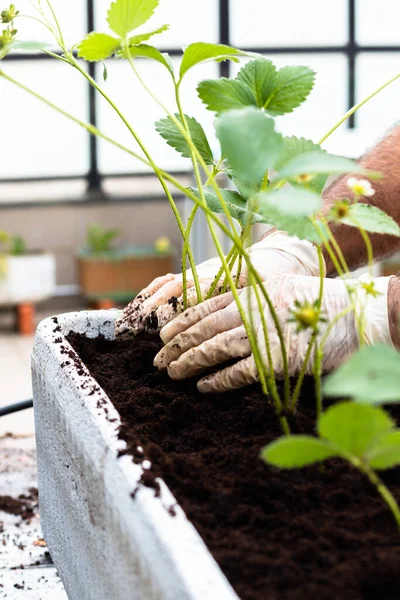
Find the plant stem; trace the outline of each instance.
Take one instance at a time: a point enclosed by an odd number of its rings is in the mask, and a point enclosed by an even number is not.
[[[322,384],[321,380],[322,370],[323,350],[319,346],[317,340],[315,343],[315,359],[313,367],[313,371],[315,384],[316,410],[316,417],[318,421],[322,413],[323,408],[322,395]]]
[[[184,236],[182,250],[182,256],[181,260],[182,268],[182,285],[183,305],[183,309],[186,310],[188,306],[187,299],[187,258],[190,248],[190,235],[193,223],[197,212],[199,208],[196,204],[191,212],[185,231]],[[198,303],[202,302],[202,295],[198,278],[196,271],[196,277],[194,277],[194,280]]]
[[[214,279],[212,284],[206,296],[205,300],[206,300],[210,299],[213,295],[220,280],[224,271],[224,269],[223,265],[222,265]],[[231,259],[234,254],[237,253],[237,249],[235,245],[234,244],[226,257],[227,262],[230,262]]]
[[[392,512],[397,524],[397,525],[400,530],[400,509],[398,504],[394,497],[390,491],[370,466],[360,461],[352,463],[357,467],[364,473],[366,474],[370,481],[376,488],[378,492],[389,507]]]
[[[400,77],[400,73],[395,76],[382,85],[372,93],[363,100],[356,104],[348,111],[345,114],[318,142],[320,145],[337,129],[351,116],[360,108],[381,91],[392,83]]]

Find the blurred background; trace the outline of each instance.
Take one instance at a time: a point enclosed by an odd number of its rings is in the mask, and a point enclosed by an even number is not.
[[[179,269],[180,240],[170,208],[157,180],[140,163],[107,143],[90,137],[86,132],[8,82],[0,80],[0,229],[9,235],[3,234],[3,277],[0,281],[0,356],[0,404],[30,396],[28,361],[32,338],[32,323],[49,314],[97,305],[122,304],[132,295],[131,289],[121,291],[120,284],[127,274],[107,273],[108,290],[97,285],[107,277],[101,265],[87,262],[88,246],[104,256],[113,243],[115,262],[128,256],[133,261],[129,267],[143,278],[132,287],[152,278],[153,273]],[[183,46],[195,41],[222,43],[265,54],[279,66],[304,63],[317,71],[315,87],[307,103],[277,123],[282,133],[318,139],[352,106],[400,70],[400,5],[398,0],[281,0],[277,2],[266,0],[162,0],[150,24],[156,27],[169,22],[170,30],[152,41],[160,49],[170,53],[173,63],[178,65]],[[44,54],[14,53],[2,62],[4,71],[83,121],[90,121],[105,133],[136,151],[135,142],[105,101],[93,92],[79,73]],[[154,131],[154,121],[163,116],[161,110],[143,90],[123,61],[107,61],[108,79],[103,82],[103,66],[86,66],[123,111],[149,148],[158,165],[175,173],[185,185],[190,184],[190,161],[180,158]],[[330,152],[357,158],[398,121],[400,86],[397,81],[340,128],[324,145]],[[67,40],[72,46],[93,29],[107,32],[106,15],[110,0],[52,0]],[[196,83],[201,79],[235,75],[239,65],[228,63],[209,63],[192,70],[183,86],[184,111],[200,120],[214,144],[212,116],[204,109],[196,95]],[[173,89],[161,66],[139,59],[138,67],[144,79],[172,111],[174,107]],[[32,20],[18,19],[19,39],[52,41],[44,28]],[[200,219],[195,230],[194,246],[197,260],[204,260],[211,251]],[[16,1],[20,13],[35,15],[29,0]],[[191,209],[178,194],[174,195],[183,216]],[[12,427],[18,417],[3,419],[0,428]],[[26,337],[13,335],[17,327]],[[22,260],[34,257],[37,262]],[[41,249],[45,254],[31,253]]]

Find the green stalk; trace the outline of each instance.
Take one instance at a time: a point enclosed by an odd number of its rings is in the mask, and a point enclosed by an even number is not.
[[[398,504],[394,497],[390,491],[370,466],[362,462],[363,461],[353,460],[352,463],[362,472],[367,476],[372,484],[376,489],[390,509],[396,521],[398,527],[400,530],[400,509]]]
[[[185,231],[183,242],[181,263],[182,265],[182,274],[183,296],[183,309],[186,310],[188,306],[187,301],[187,258],[190,248],[190,237],[191,231],[196,214],[199,208],[198,206],[194,206],[191,212]],[[198,304],[203,300],[198,277],[196,271],[196,277],[194,277],[194,281],[196,290]]]
[[[356,104],[348,111],[345,114],[320,140],[318,143],[321,145],[333,132],[337,129],[351,116],[360,108],[380,92],[400,77],[400,73],[390,79],[369,95],[363,100]]]
[[[210,299],[213,295],[215,291],[218,284],[219,283],[224,271],[224,269],[223,265],[222,265],[214,279],[212,284],[205,298],[205,300],[206,300]],[[235,252],[237,256],[237,249],[235,245],[234,244],[226,257],[227,262],[229,263]]]
[[[322,374],[322,367],[323,353],[319,346],[317,340],[315,343],[315,359],[313,367],[313,372],[315,384],[316,408],[316,413],[317,421],[321,416],[323,408],[322,393],[322,382],[321,378]]]
[[[317,347],[316,341],[318,333],[318,327],[316,326],[313,331],[307,349],[306,353],[295,388],[290,405],[290,410],[295,410],[306,371],[313,347]],[[321,314],[322,306],[324,279],[323,275],[324,271],[324,265],[322,253],[320,246],[317,246],[319,264],[320,282],[318,298],[317,300],[318,304],[318,320]],[[316,390],[317,388],[317,380],[316,382]],[[320,386],[320,380],[319,382],[319,388]]]

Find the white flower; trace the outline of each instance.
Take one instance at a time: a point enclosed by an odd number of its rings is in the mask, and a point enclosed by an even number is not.
[[[375,195],[375,191],[369,181],[364,179],[359,180],[354,177],[350,177],[347,181],[347,185],[353,192],[356,196],[360,196],[369,197]]]

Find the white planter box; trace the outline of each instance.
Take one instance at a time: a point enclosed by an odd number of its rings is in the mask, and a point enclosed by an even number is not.
[[[238,598],[201,539],[164,483],[161,480],[161,498],[156,498],[152,489],[140,488],[135,497],[131,496],[142,474],[142,467],[134,464],[130,456],[117,457],[118,450],[125,447],[125,443],[117,439],[117,431],[120,421],[118,414],[105,393],[90,376],[85,367],[74,364],[74,357],[67,354],[72,349],[63,336],[72,330],[94,337],[100,334],[112,339],[116,311],[94,311],[62,315],[55,319],[47,319],[39,325],[34,345],[32,360],[38,463],[40,507],[42,527],[50,552],[71,600],[234,600]],[[172,516],[167,510],[173,506],[177,516]]]
[[[36,303],[46,299],[52,297],[55,289],[55,259],[51,254],[43,253],[17,256],[8,256],[6,259],[6,270],[4,274],[0,272],[0,306],[7,305],[18,304],[24,302],[29,302]]]

